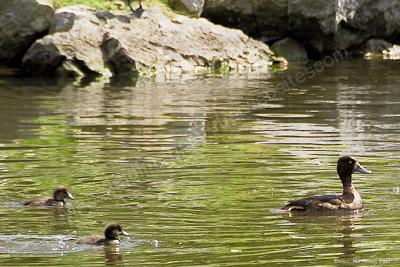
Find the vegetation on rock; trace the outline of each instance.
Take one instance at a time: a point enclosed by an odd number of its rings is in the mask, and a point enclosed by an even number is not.
[[[52,0],[53,4],[55,8],[59,8],[64,6],[82,4],[87,5],[93,7],[97,9],[108,10],[119,10],[126,9],[128,8],[127,1],[125,0]],[[148,6],[161,5],[167,5],[167,0],[145,0],[143,4]],[[135,5],[139,2],[136,0],[131,0],[133,8],[135,8]]]

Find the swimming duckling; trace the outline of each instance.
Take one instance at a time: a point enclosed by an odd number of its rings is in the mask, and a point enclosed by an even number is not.
[[[58,187],[54,190],[53,197],[54,198],[45,198],[45,197],[37,199],[28,200],[23,202],[23,205],[28,206],[53,206],[64,207],[66,204],[65,199],[76,199],[73,195],[69,193],[66,187]]]
[[[121,226],[118,224],[108,224],[105,228],[104,232],[104,236],[99,235],[95,235],[87,236],[80,238],[77,241],[78,244],[82,244],[101,245],[106,245],[119,244],[120,240],[118,239],[119,235],[129,236],[129,234],[123,230]]]
[[[368,174],[372,172],[359,165],[361,164],[354,158],[349,156],[344,156],[339,158],[337,165],[337,172],[343,185],[343,195],[325,195],[312,197],[291,201],[281,209],[292,211],[321,211],[328,210],[332,211],[337,210],[357,210],[362,208],[363,206],[360,194],[356,190],[352,182],[352,174],[356,172]]]

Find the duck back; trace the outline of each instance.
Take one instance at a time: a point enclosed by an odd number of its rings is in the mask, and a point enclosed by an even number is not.
[[[320,211],[329,210],[348,209],[348,205],[345,201],[341,195],[324,195],[320,196],[299,199],[291,201],[286,205],[282,209],[290,211],[304,211],[309,210]]]
[[[91,236],[86,236],[78,239],[77,242],[79,244],[96,244],[96,245],[104,243],[106,240],[103,236],[99,235],[89,235]]]
[[[77,242],[77,244],[81,244],[96,245],[103,245],[118,244],[119,242],[119,240],[117,239],[113,240],[109,240],[100,235],[89,235],[91,236],[86,236],[78,239]]]
[[[37,199],[33,199],[24,201],[22,204],[25,206],[49,206],[58,205],[59,203],[59,201],[55,201],[54,199],[48,198],[39,198]]]

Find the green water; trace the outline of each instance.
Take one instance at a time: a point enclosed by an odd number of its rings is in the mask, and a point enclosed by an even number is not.
[[[399,62],[343,61],[320,73],[314,78],[287,91],[279,90],[277,85],[283,82],[287,73],[295,73],[296,69],[255,77],[227,77],[172,81],[163,83],[142,81],[135,85],[120,83],[84,82],[77,84],[65,82],[3,77],[0,81],[0,266],[161,266],[343,266],[400,265],[399,211],[400,189],[400,89]],[[356,156],[365,167],[373,171],[371,175],[355,174],[355,184],[364,200],[366,209],[358,215],[341,214],[336,216],[292,216],[279,210],[287,201],[304,195],[341,192],[341,185],[336,175],[336,160],[342,153]],[[118,221],[132,237],[123,239],[119,249],[75,245],[75,239],[86,234],[102,234],[105,223]],[[22,200],[42,195],[50,195],[56,185],[66,185],[76,197],[66,209],[24,207],[19,204]]]

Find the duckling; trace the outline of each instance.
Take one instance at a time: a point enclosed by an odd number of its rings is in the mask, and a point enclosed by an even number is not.
[[[360,165],[360,164],[354,157],[348,156],[344,156],[339,158],[337,165],[337,171],[343,186],[343,195],[325,195],[305,198],[291,201],[281,209],[292,211],[320,211],[357,210],[362,209],[363,206],[361,197],[353,185],[352,180],[352,174],[355,172],[370,174],[371,172]]]
[[[66,204],[65,199],[76,199],[73,195],[69,193],[66,187],[58,187],[54,190],[53,197],[54,198],[48,198],[44,197],[37,199],[28,200],[23,202],[24,207],[25,206],[53,206],[64,207]]]
[[[77,242],[79,244],[102,245],[112,245],[119,244],[120,240],[118,239],[119,235],[129,236],[129,234],[123,230],[121,226],[118,224],[111,223],[113,224],[108,224],[105,228],[104,232],[104,236],[98,235],[92,235],[83,237],[78,239]]]

